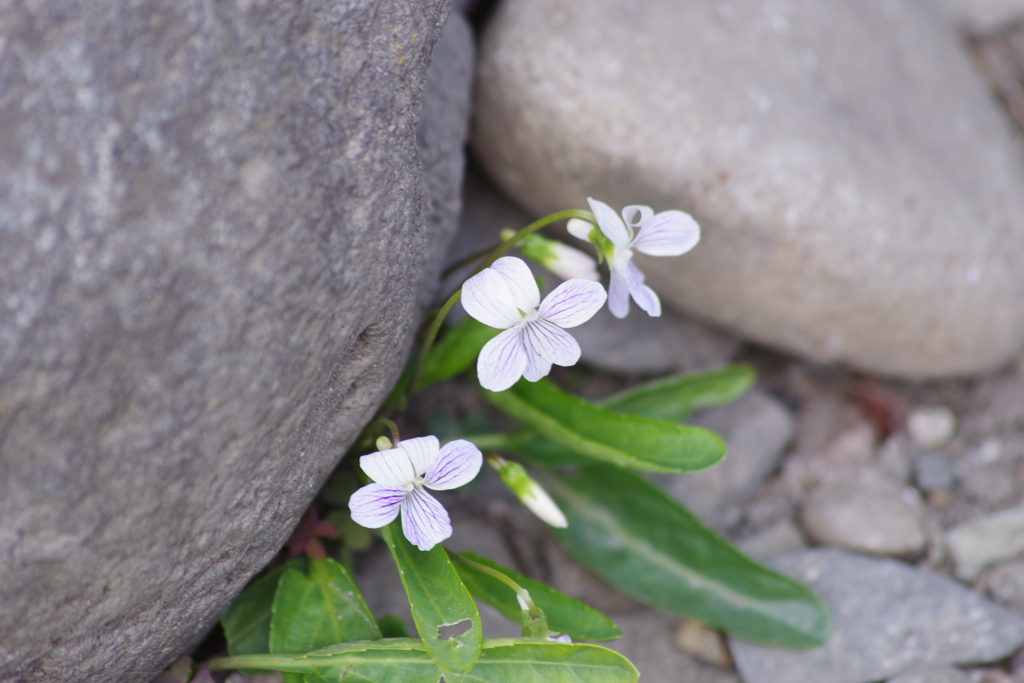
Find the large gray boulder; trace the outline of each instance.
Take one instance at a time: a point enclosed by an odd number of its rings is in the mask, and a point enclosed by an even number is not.
[[[445,0],[319,0],[210,3],[197,0],[0,3],[0,575],[0,682],[143,682],[202,635],[254,573],[276,553],[320,485],[393,383],[411,339],[417,292],[432,285],[424,257],[442,252],[455,224],[457,190],[468,96],[468,66],[455,64],[467,77],[431,79],[453,88],[436,108],[448,123],[416,131],[426,72],[448,8]],[[437,212],[427,227],[419,165],[421,151],[430,168]],[[464,26],[454,55],[472,54]]]
[[[473,142],[482,162],[507,193],[539,215],[567,208],[585,208],[588,195],[619,208],[630,203],[692,212],[703,227],[701,244],[681,258],[637,258],[650,283],[667,304],[750,338],[817,361],[846,363],[864,370],[908,377],[931,377],[982,372],[1009,360],[1024,343],[1024,156],[1008,118],[970,62],[960,38],[935,7],[913,0],[878,2],[739,0],[727,3],[669,0],[628,3],[613,0],[503,0],[481,43]]]

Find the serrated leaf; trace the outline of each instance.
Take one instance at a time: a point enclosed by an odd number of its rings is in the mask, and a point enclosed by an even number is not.
[[[581,455],[627,468],[655,472],[688,472],[704,469],[719,461],[725,454],[725,445],[718,436],[702,428],[676,424],[665,421],[613,412],[596,406],[579,397],[561,391],[546,379],[535,382],[521,380],[509,390],[500,393],[481,390],[486,399],[510,416],[524,423],[541,435]]]
[[[410,639],[390,639],[386,640],[344,644],[296,657],[277,655],[252,655],[219,660],[216,669],[240,667],[318,675],[325,680],[349,683],[437,683],[441,676],[448,683],[635,683],[639,677],[635,667],[622,655],[597,645],[567,644],[521,639],[489,639],[483,642],[478,662],[468,674],[443,672],[428,655],[421,641]]]
[[[448,329],[431,350],[425,361],[421,375],[416,388],[418,390],[437,382],[453,377],[470,368],[474,363],[484,345],[502,331],[482,324],[467,315],[460,323]]]
[[[529,592],[536,605],[546,614],[549,630],[568,635],[575,640],[604,641],[613,640],[621,636],[621,631],[608,619],[595,609],[540,582],[526,577],[487,558],[469,552],[461,553],[464,557],[503,573]],[[522,612],[513,590],[498,579],[459,562],[455,562],[456,570],[473,596],[496,609],[512,622],[519,624]]]
[[[792,648],[810,648],[824,643],[831,631],[831,619],[822,604],[808,588],[751,560],[702,525],[693,515],[646,479],[621,469],[602,465],[579,470],[575,477],[562,476],[546,478],[544,483],[567,516],[570,525],[565,529],[551,529],[556,538],[577,561],[629,596],[658,609],[700,621],[750,641]]]
[[[294,569],[287,570],[280,578],[274,600],[269,642],[271,654],[290,654],[306,652],[337,643],[380,638],[380,632],[359,591],[342,566],[331,558],[319,559],[309,558],[308,563],[308,575]]]
[[[231,605],[220,621],[227,641],[228,651],[231,655],[258,654],[269,653],[269,640],[273,601],[279,579],[285,571],[301,566],[301,560],[291,560],[287,563],[272,570],[246,587]]]
[[[406,539],[397,521],[381,529],[382,536],[392,553],[408,598],[414,622],[427,651],[441,669],[454,673],[463,673],[471,669],[479,656],[482,640],[481,622],[476,606],[442,546],[438,544],[428,551],[421,551]],[[470,627],[459,635],[446,637],[441,628],[462,628],[468,620]]]
[[[608,410],[676,422],[686,419],[693,411],[726,404],[735,400],[745,393],[756,381],[756,370],[751,366],[744,364],[737,364],[706,372],[672,375],[638,385],[599,400],[595,404]]]

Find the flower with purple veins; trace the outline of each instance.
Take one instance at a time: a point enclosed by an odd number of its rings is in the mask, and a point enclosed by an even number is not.
[[[504,257],[465,282],[462,291],[462,303],[468,314],[485,325],[504,330],[485,345],[478,358],[477,368],[480,385],[491,391],[505,391],[522,377],[534,382],[549,374],[552,365],[572,366],[580,359],[581,351],[578,342],[563,329],[577,326],[590,319],[605,303],[607,295],[599,283],[583,279],[572,279],[562,283],[541,302],[538,286],[525,262],[515,257]]]
[[[621,218],[606,204],[588,197],[588,202],[597,222],[599,233],[584,219],[571,219],[567,227],[570,233],[580,239],[592,242],[608,261],[611,273],[608,301],[609,311],[620,320],[628,314],[630,297],[653,318],[661,315],[661,305],[657,294],[644,283],[645,276],[633,262],[633,250],[652,256],[678,256],[690,251],[700,240],[700,227],[689,214],[676,210],[667,211],[655,214],[650,206],[632,205],[623,208]]]
[[[454,440],[441,448],[435,435],[403,440],[390,449],[362,456],[359,465],[373,482],[357,490],[350,499],[349,508],[354,521],[367,528],[380,528],[392,522],[401,512],[403,533],[410,542],[425,552],[452,535],[452,530],[449,517],[443,506],[424,489],[446,490],[463,486],[476,477],[482,464],[482,454],[475,445],[465,440]]]

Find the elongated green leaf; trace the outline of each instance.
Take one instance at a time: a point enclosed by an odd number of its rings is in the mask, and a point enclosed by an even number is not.
[[[609,410],[676,422],[686,419],[693,411],[729,403],[737,399],[751,387],[756,379],[756,372],[751,365],[737,364],[712,371],[694,374],[681,374],[661,378],[632,387],[595,402],[599,406]]]
[[[433,347],[425,362],[421,376],[417,384],[417,390],[459,374],[472,366],[484,345],[502,331],[485,325],[467,316],[461,322],[447,330],[444,335]]]
[[[543,583],[524,576],[489,559],[469,552],[461,554],[469,559],[503,573],[529,592],[536,605],[546,614],[550,630],[568,635],[575,640],[606,641],[613,640],[621,636],[621,632],[609,619],[593,608],[550,587]],[[498,610],[509,620],[519,624],[521,618],[521,608],[517,601],[515,591],[494,577],[455,561],[455,566],[461,578],[473,596]]]
[[[704,429],[638,416],[625,415],[600,408],[576,396],[563,392],[546,379],[535,382],[521,381],[505,392],[482,391],[485,397],[505,413],[523,422],[543,436],[577,453],[627,468],[656,472],[687,472],[703,469],[719,461],[725,454],[725,445],[718,436]]]
[[[390,639],[386,640],[344,644],[299,656],[275,655],[253,655],[225,658],[211,664],[211,669],[244,668],[315,674],[329,681],[389,683],[437,683],[441,675],[447,683],[634,683],[639,678],[635,668],[624,656],[600,646],[585,644],[567,644],[521,639],[489,639],[484,641],[478,662],[468,674],[454,674],[440,670],[426,652],[422,642],[411,639]]]
[[[269,642],[271,654],[290,654],[306,652],[337,643],[380,638],[380,632],[361,595],[343,567],[332,559],[310,559],[308,561],[308,575],[293,569],[286,571],[280,578],[274,600]]]
[[[568,529],[551,529],[560,543],[582,564],[625,593],[657,609],[699,620],[750,641],[793,648],[809,648],[822,644],[831,632],[831,621],[823,605],[808,588],[749,559],[705,527],[695,517],[653,484],[633,473],[602,465],[579,470],[575,477],[546,477],[545,484],[568,518]]]
[[[285,564],[276,568],[245,588],[230,606],[221,621],[230,654],[234,655],[270,653],[269,642],[273,600],[280,577],[288,570],[301,566],[301,560],[292,560]]]
[[[600,461],[581,454],[541,436],[537,432],[527,429],[521,429],[514,432],[468,435],[464,437],[482,450],[503,451],[516,453],[533,465],[548,468],[570,465],[582,466],[599,465]]]
[[[382,536],[389,547],[396,563],[409,601],[414,622],[427,651],[440,668],[453,673],[463,673],[471,669],[479,656],[482,640],[481,622],[476,606],[441,545],[435,545],[430,551],[420,551],[405,538],[397,521],[382,529]],[[469,626],[467,630],[451,637],[440,629],[459,629]]]

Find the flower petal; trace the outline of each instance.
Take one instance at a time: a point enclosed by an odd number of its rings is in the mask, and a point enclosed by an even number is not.
[[[402,440],[396,447],[405,451],[412,464],[416,476],[423,475],[437,458],[440,445],[436,436],[423,436]]]
[[[625,223],[631,227],[637,227],[644,228],[654,215],[653,208],[643,205],[628,205],[622,211],[622,216]],[[635,217],[638,211],[640,215],[639,218]]]
[[[626,247],[631,241],[633,236],[632,231],[626,227],[617,213],[606,204],[588,197],[588,202],[602,232],[615,246]]]
[[[351,497],[349,501],[349,507],[353,521],[367,528],[379,528],[388,524],[398,516],[401,504],[409,492],[402,488],[387,486],[375,483],[371,483],[357,490]]]
[[[471,317],[488,326],[499,329],[506,329],[523,319],[517,307],[517,301],[509,287],[509,279],[491,268],[487,268],[463,283],[461,301],[464,308]]]
[[[527,356],[521,340],[523,328],[518,326],[501,333],[485,344],[478,357],[477,368],[479,381],[482,387],[491,391],[503,391],[511,387],[522,376],[527,363]]]
[[[401,504],[402,522],[403,533],[409,541],[423,551],[430,550],[435,545],[451,536],[452,530],[449,517],[443,506],[432,496],[422,488],[417,487],[405,497]]]
[[[364,472],[376,483],[396,487],[400,487],[412,482],[417,476],[413,464],[405,450],[397,448],[362,456],[359,463]]]
[[[547,320],[563,328],[571,328],[577,326],[590,319],[605,303],[607,295],[602,285],[597,282],[581,279],[573,279],[562,283],[545,298],[539,309],[539,317]]]
[[[661,306],[660,301],[656,293],[648,286],[644,284],[644,275],[631,260],[627,265],[629,290],[630,294],[639,307],[649,314],[652,318],[661,316]]]
[[[496,260],[490,268],[498,272],[508,280],[508,285],[516,304],[517,309],[525,313],[531,312],[536,309],[540,302],[540,296],[537,283],[527,264],[521,259],[514,257],[503,257]]]
[[[440,453],[426,473],[423,484],[429,488],[436,490],[446,490],[463,486],[476,477],[482,465],[482,455],[479,449],[472,443],[466,440],[459,439],[450,442],[440,449]]]
[[[610,284],[608,292],[608,306],[611,313],[616,317],[620,319],[625,318],[629,312],[629,299],[630,293],[628,273],[627,273],[628,267],[617,268],[612,266],[610,276]]]
[[[545,268],[565,280],[580,278],[595,281],[600,280],[596,261],[586,253],[558,242],[550,245],[555,257],[541,263]]]
[[[526,352],[528,361],[522,377],[529,381],[535,382],[551,373],[552,362],[535,353]]]
[[[654,256],[678,256],[691,250],[700,240],[700,227],[690,215],[681,211],[673,210],[656,214],[640,231],[635,240],[632,247],[646,254]]]
[[[537,318],[524,326],[522,340],[527,355],[535,354],[547,361],[562,366],[570,366],[578,362],[582,351],[575,339],[568,333],[553,323],[542,318]]]

